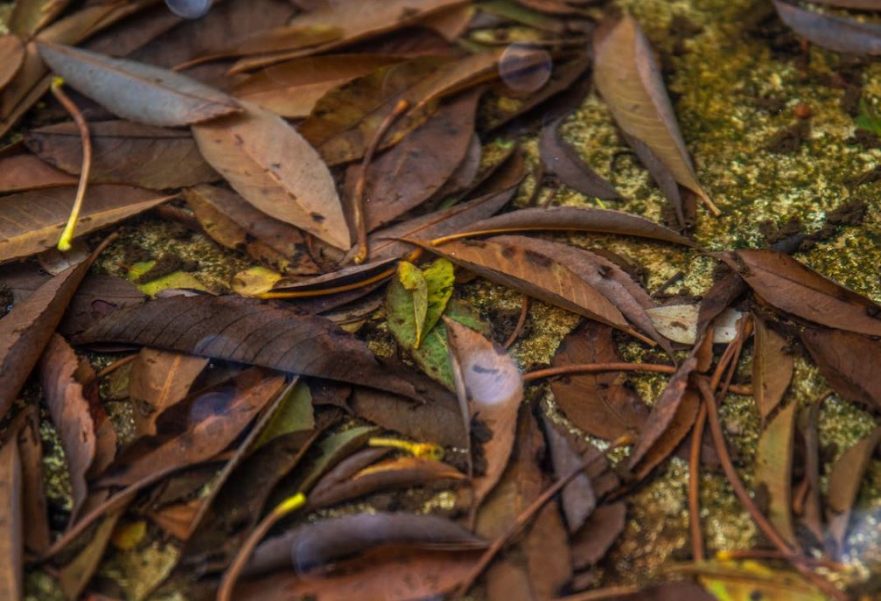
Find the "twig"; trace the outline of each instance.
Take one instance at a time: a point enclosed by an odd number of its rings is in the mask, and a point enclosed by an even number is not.
[[[605,601],[611,599],[617,599],[624,596],[636,594],[640,592],[640,587],[632,585],[627,586],[615,586],[592,590],[557,598],[553,601]]]
[[[692,432],[692,437],[689,458],[689,482],[688,491],[689,523],[693,561],[700,562],[704,560],[705,554],[700,515],[700,484],[699,479],[700,475],[701,451],[707,414],[706,403],[702,401]]]
[[[70,250],[79,216],[85,195],[91,168],[92,156],[92,149],[89,129],[85,119],[76,105],[61,88],[64,82],[61,77],[54,77],[50,87],[52,93],[72,117],[80,133],[83,153],[82,163],[76,195],[70,215],[57,244],[57,249],[63,252]]]
[[[508,338],[503,344],[503,348],[507,350],[515,342],[522,332],[528,315],[528,311],[530,303],[530,299],[528,295],[523,295],[519,317],[514,329]]]
[[[361,264],[367,260],[369,251],[367,236],[367,228],[364,204],[364,197],[366,186],[367,169],[376,151],[379,147],[385,135],[395,121],[409,109],[410,104],[406,99],[401,99],[380,125],[375,134],[364,155],[354,190],[353,199],[353,207],[356,229],[358,249],[353,259],[356,264]]]
[[[136,353],[123,357],[112,362],[97,372],[96,379],[101,379],[120,368],[134,361],[138,357],[138,353]]]

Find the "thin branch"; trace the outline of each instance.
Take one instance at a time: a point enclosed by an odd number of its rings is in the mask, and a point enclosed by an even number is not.
[[[591,590],[562,597],[558,597],[553,601],[605,601],[639,593],[641,589],[637,586],[629,585],[624,586],[615,586]]]
[[[528,295],[523,295],[519,317],[514,329],[508,338],[503,344],[503,348],[507,350],[518,339],[522,332],[528,315],[528,311],[530,303],[530,299]]]
[[[120,368],[134,361],[138,357],[138,353],[135,353],[116,360],[112,362],[97,372],[96,379],[101,379]]]
[[[700,515],[700,475],[701,451],[707,415],[706,403],[702,402],[693,428],[689,458],[688,502],[689,512],[689,526],[693,561],[700,562],[705,559],[705,552]]]

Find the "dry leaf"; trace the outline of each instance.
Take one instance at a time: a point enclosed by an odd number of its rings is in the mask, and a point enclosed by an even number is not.
[[[875,409],[881,407],[881,380],[878,376],[878,365],[881,365],[881,342],[867,337],[840,330],[829,330],[817,328],[807,328],[802,332],[801,339],[822,374],[833,388],[843,397]]]
[[[752,375],[753,393],[763,421],[769,416],[781,401],[792,379],[794,368],[794,357],[787,352],[787,340],[773,330],[761,319],[755,319],[755,346],[753,358]]]
[[[23,566],[23,511],[21,466],[18,446],[14,438],[5,442],[0,449],[0,554],[4,559],[0,564],[0,597],[13,601],[23,600],[24,587]]]
[[[781,20],[798,34],[814,44],[838,52],[853,54],[875,56],[881,54],[881,26],[872,22],[861,22],[855,19],[820,13],[780,0],[774,0],[774,6]],[[872,1],[864,2],[843,1],[839,6],[847,6],[851,4],[863,4],[854,8],[868,9],[881,7],[876,1],[873,6],[866,6]]]
[[[582,472],[568,483],[563,490],[561,497],[562,507],[569,533],[574,533],[579,530],[594,510],[597,501],[588,475]],[[554,475],[558,478],[564,477],[584,461],[581,455],[572,445],[567,437],[557,431],[556,427],[547,417],[543,416],[543,425],[554,470]]]
[[[24,45],[18,36],[14,34],[0,35],[0,91],[15,77],[25,58],[25,50]]]
[[[539,146],[542,163],[548,171],[555,173],[563,184],[583,194],[604,199],[615,199],[620,197],[611,184],[593,171],[578,155],[574,148],[563,139],[558,131],[562,118],[550,123],[543,128],[539,140]]]
[[[866,472],[875,450],[881,442],[881,427],[875,429],[841,454],[832,465],[829,477],[827,500],[828,505],[827,516],[831,536],[836,544],[839,555],[845,552],[844,542],[847,534],[850,516]]]
[[[0,158],[0,193],[13,192],[45,188],[73,186],[77,184],[77,179],[69,174],[54,168],[36,156],[29,154],[21,154]]]
[[[770,520],[778,532],[789,544],[797,546],[792,514],[792,473],[793,451],[797,403],[792,402],[781,410],[768,424],[760,435],[757,446],[755,476],[757,487],[764,487],[767,493],[769,502],[768,512]]]

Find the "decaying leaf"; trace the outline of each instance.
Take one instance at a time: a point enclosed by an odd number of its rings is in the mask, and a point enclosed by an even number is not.
[[[755,319],[755,347],[753,359],[752,382],[755,399],[763,420],[769,416],[781,401],[791,381],[794,369],[794,357],[786,352],[787,340],[767,326],[763,320]]]
[[[668,305],[645,309],[657,331],[670,340],[681,344],[695,345],[697,338],[699,313],[700,309],[698,305],[686,304],[682,305]],[[728,343],[734,339],[737,333],[737,322],[742,317],[742,313],[733,309],[727,309],[713,320],[713,342],[717,344]]]
[[[831,536],[836,545],[839,555],[845,551],[844,544],[852,510],[856,501],[865,472],[868,467],[875,450],[881,442],[881,428],[877,428],[852,446],[844,451],[841,455],[833,464],[830,472],[827,499],[828,506],[827,517]]]
[[[4,35],[0,35],[0,91],[13,79],[24,61],[25,55],[25,47],[20,38],[14,34],[8,33]]]
[[[183,126],[240,111],[238,104],[225,94],[189,78],[160,68],[58,44],[39,42],[40,55],[53,71],[64,78],[65,82],[122,118],[139,123],[163,127]]]
[[[823,375],[839,394],[850,400],[862,403],[869,407],[881,407],[881,380],[879,380],[877,367],[881,358],[881,343],[865,336],[839,330],[830,330],[818,328],[807,328],[802,332],[801,339]]]
[[[43,451],[39,428],[39,414],[37,408],[32,406],[17,415],[9,430],[16,433],[21,463],[22,478],[23,522],[26,526],[24,534],[24,546],[30,553],[43,554],[50,545],[51,538],[44,482]]]
[[[540,136],[539,145],[542,162],[547,170],[556,174],[565,185],[583,194],[604,199],[613,199],[618,198],[618,194],[608,181],[603,179],[578,157],[577,152],[560,136],[559,129],[562,119],[550,123],[543,128]]]
[[[46,188],[75,186],[78,179],[53,167],[36,156],[29,154],[18,154],[11,156],[0,158],[0,192],[14,192]]]
[[[582,472],[572,480],[563,490],[561,499],[563,511],[566,518],[566,524],[570,533],[578,531],[589,517],[596,506],[596,497],[587,474]],[[545,417],[543,421],[545,435],[548,442],[548,448],[554,468],[554,473],[557,478],[564,477],[584,461],[581,456],[573,447],[565,436],[559,432],[551,421]]]
[[[626,524],[627,507],[625,503],[619,502],[608,505],[601,505],[594,510],[584,524],[580,531],[575,534],[572,546],[572,556],[574,568],[584,569],[597,563],[603,558],[622,532]]]
[[[4,559],[0,566],[0,594],[4,599],[15,600],[22,599],[24,590],[23,561],[23,522],[22,477],[19,450],[15,439],[5,441],[0,449],[0,553]]]
[[[645,144],[663,163],[679,184],[701,197],[708,206],[718,212],[698,181],[657,64],[650,44],[634,17],[625,15],[616,21],[607,21],[597,29],[594,38],[594,80],[600,93],[606,101],[618,125],[628,134]]]
[[[242,197],[269,216],[306,230],[330,244],[344,250],[350,247],[350,236],[331,174],[315,150],[300,134],[277,115],[252,105],[245,105],[246,111],[242,114],[193,126],[193,132],[198,146],[208,163],[218,171]]]
[[[769,503],[769,518],[782,537],[790,544],[797,545],[792,514],[792,471],[795,422],[797,404],[793,402],[782,409],[768,424],[759,437],[756,453],[756,481],[758,487],[764,487]]]
[[[782,21],[797,33],[813,43],[837,52],[875,56],[881,54],[881,26],[875,23],[863,22],[853,19],[815,12],[783,0],[774,0],[774,6]],[[867,5],[871,2],[850,1],[845,0],[838,5],[858,8],[879,8],[877,2],[874,7]]]

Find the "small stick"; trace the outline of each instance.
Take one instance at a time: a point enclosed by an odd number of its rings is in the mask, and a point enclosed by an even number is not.
[[[397,119],[409,109],[410,105],[409,101],[401,98],[380,125],[365,153],[362,162],[358,178],[356,182],[353,197],[353,206],[357,237],[357,245],[358,249],[353,259],[356,264],[364,263],[368,257],[369,250],[367,238],[367,229],[364,205],[364,197],[366,186],[367,169],[384,136]]]
[[[101,379],[120,368],[134,361],[138,356],[138,352],[124,357],[123,357],[112,362],[97,372],[96,379]]]
[[[81,170],[75,200],[68,220],[57,243],[58,250],[64,252],[70,250],[72,241],[85,195],[91,168],[92,156],[92,149],[89,129],[85,119],[76,105],[66,94],[62,88],[64,81],[62,77],[54,77],[50,87],[52,93],[72,117],[79,131],[82,143],[83,154]]]
[[[689,458],[689,478],[688,493],[689,523],[693,561],[702,562],[705,558],[705,553],[700,515],[700,476],[701,450],[707,415],[706,403],[702,401],[692,432],[692,437]]]
[[[618,599],[621,597],[639,593],[641,589],[637,586],[631,585],[626,585],[622,586],[615,586],[591,590],[562,597],[558,597],[553,601],[605,601],[611,599]]]
[[[514,329],[509,337],[503,344],[503,348],[507,350],[519,337],[522,332],[524,326],[527,318],[530,301],[529,295],[524,295],[522,300],[520,313]]]

